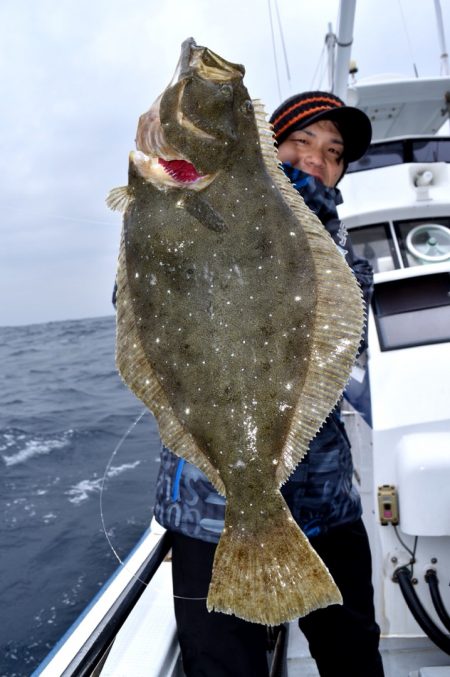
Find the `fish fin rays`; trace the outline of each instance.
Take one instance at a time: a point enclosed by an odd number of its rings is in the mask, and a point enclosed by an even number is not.
[[[263,533],[250,529],[243,531],[237,524],[232,529],[227,521],[216,551],[211,582],[207,602],[208,609],[235,615],[251,622],[275,625],[304,616],[314,610],[333,604],[342,604],[342,597],[329,571],[290,515],[288,509],[280,493],[277,501],[278,511],[273,512],[263,523]]]
[[[118,211],[124,213],[132,202],[134,198],[133,194],[130,190],[129,186],[122,186],[111,189],[106,198],[106,203],[109,208],[114,211]]]
[[[270,125],[263,118],[263,111],[260,105],[255,111],[264,163],[269,174],[280,191],[283,198],[300,223],[314,257],[317,293],[317,299],[311,349],[306,376],[300,397],[294,411],[283,449],[281,461],[278,466],[277,477],[280,485],[284,483],[307,452],[309,444],[339,400],[347,383],[361,340],[365,317],[362,293],[357,281],[338,248],[318,218],[307,206],[280,167],[276,154]]]
[[[158,422],[161,439],[166,446],[179,456],[194,464],[203,471],[220,494],[225,495],[225,488],[218,472],[212,465],[201,451],[194,439],[184,428],[176,416],[142,348],[135,321],[127,278],[124,237],[122,233],[119,257],[119,263],[117,277],[118,290],[117,295],[116,348],[116,363],[120,374],[125,383],[134,393],[152,412]]]

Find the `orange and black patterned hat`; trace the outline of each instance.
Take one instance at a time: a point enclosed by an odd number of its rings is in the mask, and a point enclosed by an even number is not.
[[[278,146],[293,132],[304,128],[322,119],[328,119],[335,122],[343,138],[344,144],[344,156],[346,163],[360,159],[365,153],[370,145],[372,134],[372,127],[369,119],[365,113],[357,108],[348,106],[338,97],[331,93],[322,91],[310,91],[295,95],[286,100],[275,110],[270,119]]]

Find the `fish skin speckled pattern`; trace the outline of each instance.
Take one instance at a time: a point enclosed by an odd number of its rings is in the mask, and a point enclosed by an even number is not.
[[[252,101],[243,83],[244,67],[228,62],[190,39],[183,44],[178,82],[166,89],[149,112],[139,118],[136,152],[130,154],[129,186],[111,191],[107,204],[125,212],[117,279],[117,364],[123,380],[156,416],[164,444],[203,470],[219,492],[227,496],[225,526],[217,549],[207,603],[209,609],[234,614],[250,621],[273,625],[304,615],[317,608],[341,602],[341,595],[328,571],[294,521],[279,490],[306,453],[308,445],[339,398],[348,379],[360,341],[364,318],[360,288],[335,244],[278,167],[272,137],[262,106]]]

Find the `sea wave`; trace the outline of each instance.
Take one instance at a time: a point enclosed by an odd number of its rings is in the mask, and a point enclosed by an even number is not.
[[[119,466],[111,466],[105,476],[101,478],[96,477],[89,479],[85,479],[68,489],[65,493],[69,498],[68,500],[73,504],[77,505],[89,499],[91,495],[101,492],[105,477],[110,478],[118,476],[127,471],[135,468],[140,465],[141,461],[138,460],[132,463],[126,463]]]
[[[16,431],[3,433],[0,445],[0,453],[9,449],[16,448],[19,450],[10,455],[6,454],[1,454],[3,460],[6,466],[12,466],[23,463],[35,457],[50,454],[53,450],[62,449],[69,445],[74,430],[68,430],[61,434],[50,437],[50,438],[38,435],[31,436],[23,431]]]

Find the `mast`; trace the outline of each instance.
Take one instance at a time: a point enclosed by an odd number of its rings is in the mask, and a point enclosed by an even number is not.
[[[442,12],[440,2],[440,0],[434,0],[437,23],[438,33],[440,45],[441,53],[441,75],[450,75],[449,68],[448,55],[443,24]]]
[[[335,44],[336,53],[333,82],[331,83],[331,91],[336,95],[345,101],[347,97],[347,91],[352,42],[353,42],[353,30],[356,5],[356,0],[340,0],[337,33]]]

